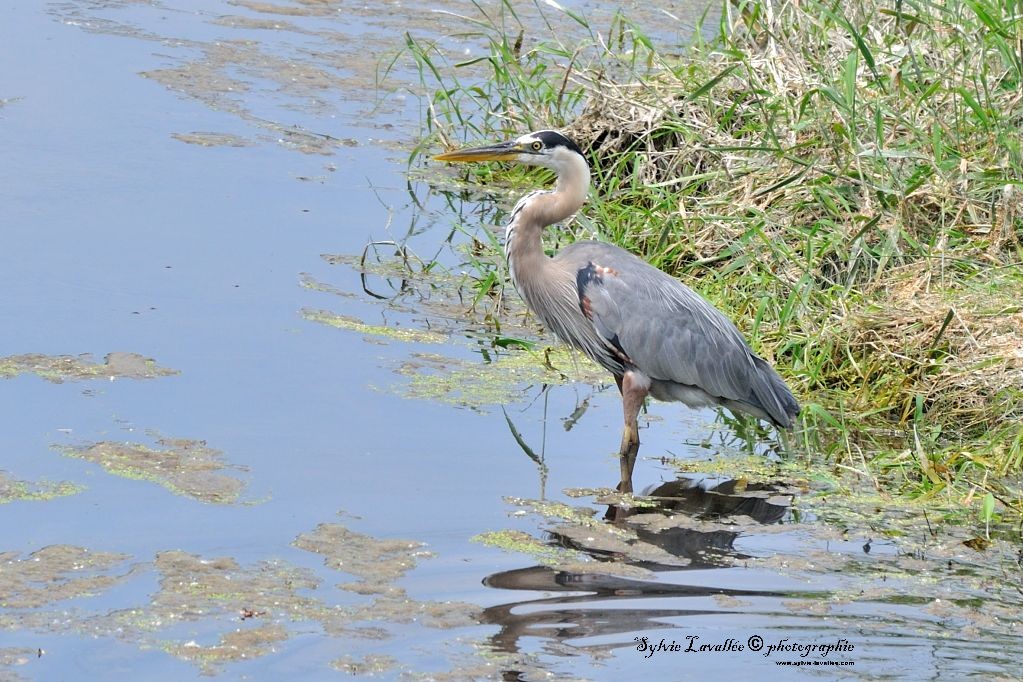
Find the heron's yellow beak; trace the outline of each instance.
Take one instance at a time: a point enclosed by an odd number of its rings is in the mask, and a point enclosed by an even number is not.
[[[484,146],[450,151],[434,156],[435,160],[454,162],[465,162],[499,160],[509,160],[527,151],[522,144],[511,141]]]

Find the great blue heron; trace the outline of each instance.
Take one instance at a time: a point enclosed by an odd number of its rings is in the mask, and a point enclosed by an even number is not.
[[[458,162],[498,160],[550,168],[558,174],[554,190],[535,190],[522,197],[514,207],[506,231],[505,250],[513,283],[531,310],[559,339],[578,349],[612,373],[623,398],[625,424],[620,448],[621,476],[619,491],[632,492],[632,474],[639,446],[637,417],[647,395],[666,401],[680,401],[691,407],[722,406],[760,418],[782,429],[790,429],[801,408],[775,369],[755,354],[730,320],[692,289],[620,247],[596,241],[576,241],[549,258],[542,248],[541,235],[544,228],[572,216],[585,202],[590,182],[590,169],[578,145],[560,133],[546,129],[493,145],[450,151],[433,157],[439,161]]]

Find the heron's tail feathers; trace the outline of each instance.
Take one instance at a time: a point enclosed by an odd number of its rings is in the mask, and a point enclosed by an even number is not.
[[[792,393],[777,372],[765,361],[754,355],[752,359],[756,370],[753,374],[751,384],[750,406],[758,409],[764,413],[776,427],[787,429],[791,428],[800,411],[800,407]]]

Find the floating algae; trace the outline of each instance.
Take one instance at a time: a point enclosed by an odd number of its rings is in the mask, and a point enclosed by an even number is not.
[[[0,471],[0,505],[16,501],[43,501],[73,495],[82,491],[85,487],[69,482],[62,482],[54,483],[46,481],[33,482],[13,479],[5,471]]]
[[[6,682],[17,682],[26,678],[19,675],[11,669],[15,666],[22,666],[42,656],[42,649],[23,647],[0,647],[0,678]],[[2,106],[2,100],[0,100],[0,106]]]
[[[387,338],[412,343],[424,343],[439,344],[447,341],[447,335],[432,331],[412,328],[391,327],[383,325],[370,325],[350,316],[342,315],[328,311],[304,308],[300,311],[304,319],[340,329],[344,329],[371,336]]]
[[[182,142],[204,147],[218,147],[222,146],[231,147],[241,147],[252,146],[253,143],[245,138],[235,135],[226,133],[204,132],[192,132],[190,133],[175,133],[171,136]]]
[[[175,550],[158,553],[153,564],[159,576],[159,587],[148,604],[85,619],[76,626],[84,632],[136,640],[141,647],[157,647],[174,656],[197,665],[204,674],[213,674],[226,663],[257,658],[273,652],[276,646],[291,636],[281,620],[301,621],[312,620],[329,611],[324,604],[301,593],[317,588],[319,581],[308,572],[282,562],[266,561],[247,567],[228,557],[207,558]],[[204,645],[192,639],[168,639],[163,630],[179,623],[203,623],[202,632],[211,629],[216,638],[215,643]]]
[[[523,385],[558,385],[576,381],[595,383],[607,378],[595,365],[565,348],[557,348],[541,353],[524,350],[510,350],[491,362],[459,359],[437,354],[415,353],[396,369],[397,373],[408,378],[408,383],[394,389],[405,397],[442,402],[481,411],[490,406],[509,404],[523,399]]]
[[[482,533],[473,537],[472,541],[501,549],[508,552],[527,555],[540,564],[552,566],[562,563],[577,562],[581,560],[583,556],[575,552],[549,544],[525,532],[516,530],[502,530]]]
[[[236,504],[246,486],[242,480],[222,472],[226,470],[245,471],[243,467],[224,463],[222,451],[207,447],[204,441],[162,438],[157,441],[161,448],[151,448],[142,444],[105,441],[85,446],[60,448],[63,454],[99,464],[109,473],[126,478],[152,481],[179,495],[187,496],[202,502],[220,504]]]
[[[18,552],[0,552],[0,607],[7,609],[35,609],[68,599],[96,595],[124,579],[126,575],[110,575],[109,571],[130,558],[126,555],[108,552],[95,552],[82,547],[67,545],[51,545],[38,550],[21,559]]]
[[[432,553],[424,550],[420,542],[397,539],[380,539],[352,531],[341,524],[325,522],[312,531],[299,535],[293,543],[296,547],[322,555],[327,566],[360,578],[359,582],[339,584],[339,588],[353,593],[376,595],[372,602],[347,610],[348,617],[355,622],[367,621],[391,623],[416,623],[423,626],[443,629],[476,625],[480,608],[472,604],[457,602],[422,601],[410,597],[395,582],[416,566],[420,559],[432,557]]]
[[[398,666],[398,662],[393,656],[370,654],[361,659],[357,659],[351,656],[342,657],[331,662],[331,666],[340,671],[355,676],[374,675],[390,671]]]
[[[179,374],[178,370],[160,367],[154,360],[135,353],[119,352],[111,352],[105,356],[103,363],[95,362],[89,354],[74,356],[51,356],[40,354],[24,354],[0,358],[0,378],[11,378],[24,374],[34,374],[50,382],[59,383],[72,380],[107,379],[127,378],[134,379],[148,379]]]
[[[405,397],[445,403],[482,412],[491,406],[522,401],[524,385],[558,385],[572,382],[599,383],[609,381],[609,375],[583,356],[562,346],[547,348],[534,341],[539,332],[535,319],[528,315],[519,299],[502,300],[499,325],[491,316],[492,312],[477,310],[471,276],[427,265],[402,245],[387,243],[371,243],[363,255],[325,254],[321,256],[328,264],[350,267],[361,275],[365,290],[376,298],[386,298],[386,311],[408,319],[404,326],[369,325],[359,320],[328,311],[305,308],[300,313],[307,319],[375,337],[415,343],[453,344],[460,339],[472,339],[476,357],[462,358],[434,352],[413,352],[393,370],[408,381],[385,388]],[[299,284],[310,291],[347,297],[353,295],[304,273]],[[370,293],[367,277],[382,278],[383,282],[372,285],[382,293]]]
[[[393,582],[415,567],[419,559],[433,557],[432,553],[422,549],[423,544],[413,541],[394,539],[383,540],[352,531],[339,523],[322,523],[310,532],[300,534],[293,543],[298,548],[322,555],[327,566],[333,569],[342,571],[361,579],[358,584],[341,585],[343,589],[365,594],[386,593],[393,591]]]
[[[222,634],[216,644],[205,646],[199,644],[193,640],[183,643],[172,643],[164,645],[165,650],[180,659],[194,663],[205,673],[210,674],[215,673],[218,667],[226,663],[252,659],[274,652],[275,646],[289,639],[288,631],[280,624],[264,624],[253,627],[240,627],[233,631]]]

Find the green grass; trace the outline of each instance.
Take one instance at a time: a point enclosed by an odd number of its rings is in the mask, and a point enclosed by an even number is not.
[[[592,202],[572,224],[551,232],[551,245],[591,235],[622,245],[692,285],[733,318],[760,353],[776,364],[805,405],[801,438],[806,448],[859,471],[885,489],[976,509],[978,519],[994,519],[990,499],[1018,512],[1023,508],[1018,482],[1023,463],[1023,1],[996,0],[804,2],[776,7],[760,1],[726,3],[715,39],[698,38],[682,55],[670,55],[622,16],[599,31],[574,14],[584,39],[568,45],[560,32],[527,39],[509,2],[476,23],[490,53],[468,64],[451,63],[436,46],[407,39],[429,95],[424,111],[425,134],[410,163],[450,144],[495,139],[542,127],[562,127],[589,151],[596,189]],[[535,183],[535,174],[483,167],[468,171],[473,182],[490,188]],[[503,281],[479,257],[489,299],[498,299]]]

